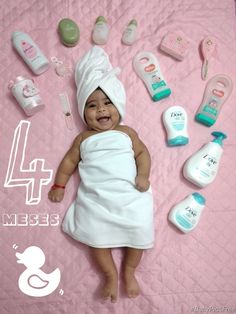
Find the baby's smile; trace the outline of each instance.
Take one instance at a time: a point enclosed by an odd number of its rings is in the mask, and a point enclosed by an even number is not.
[[[105,123],[109,121],[110,120],[110,116],[104,116],[97,118],[97,121],[100,123]]]

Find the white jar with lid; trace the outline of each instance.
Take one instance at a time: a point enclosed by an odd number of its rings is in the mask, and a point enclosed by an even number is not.
[[[18,76],[15,80],[14,82],[12,79],[9,83],[8,87],[19,104],[26,114],[27,116],[31,116],[45,107],[39,94],[39,91],[35,85],[32,79],[29,79],[22,76]]]

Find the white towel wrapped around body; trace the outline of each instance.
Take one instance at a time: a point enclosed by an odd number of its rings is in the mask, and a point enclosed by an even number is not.
[[[135,178],[137,173],[131,139],[127,134],[120,131],[110,130],[93,135],[83,141],[80,148],[81,152],[81,160],[79,164],[79,172],[81,180],[76,199],[70,207],[67,212],[63,222],[63,230],[75,239],[90,246],[100,248],[123,247],[130,247],[143,249],[152,247],[154,239],[153,216],[153,201],[151,189],[145,192],[139,192],[135,187]]]

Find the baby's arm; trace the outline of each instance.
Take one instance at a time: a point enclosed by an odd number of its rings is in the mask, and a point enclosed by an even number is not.
[[[60,202],[63,198],[65,189],[63,188],[58,187],[60,186],[65,187],[70,177],[74,171],[77,165],[80,160],[80,146],[82,139],[82,135],[78,135],[80,136],[77,136],[72,145],[61,162],[59,166],[56,174],[53,188],[49,191],[48,196],[49,199],[53,202]]]
[[[136,188],[140,191],[143,192],[148,190],[150,185],[149,179],[151,164],[151,160],[149,152],[147,148],[138,136],[138,134],[133,129],[129,128],[128,132],[132,140],[136,163],[137,169],[137,175],[135,179]]]

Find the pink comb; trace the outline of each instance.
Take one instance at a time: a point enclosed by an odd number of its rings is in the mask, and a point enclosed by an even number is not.
[[[202,73],[201,73],[203,81],[204,80],[206,80],[208,71],[208,66],[209,60],[216,48],[216,42],[215,38],[208,36],[201,42],[201,49],[204,61],[203,62],[202,69]]]

